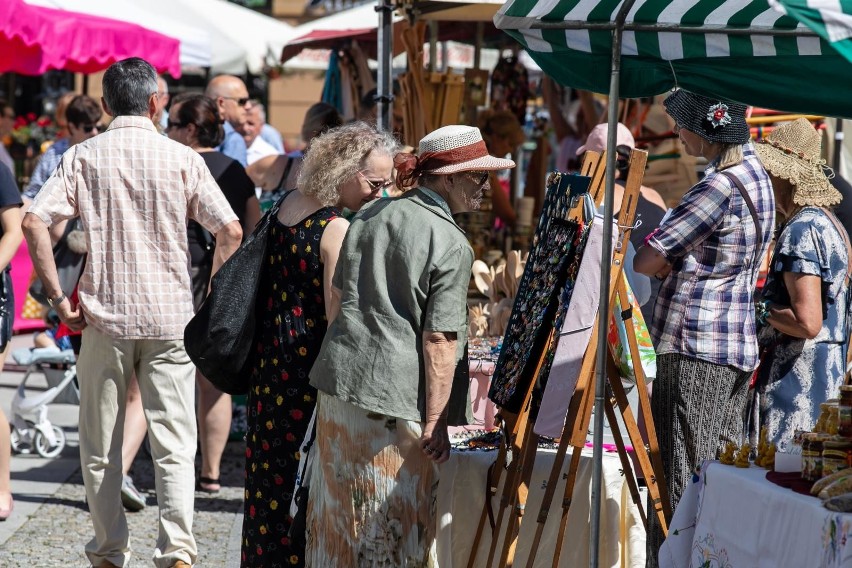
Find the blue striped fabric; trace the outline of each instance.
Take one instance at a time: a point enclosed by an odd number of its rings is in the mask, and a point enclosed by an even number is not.
[[[760,261],[766,255],[774,226],[775,205],[771,182],[751,145],[744,145],[744,163],[724,170],[740,179],[755,205],[763,234],[761,250],[757,251],[758,239],[755,224],[744,200],[733,183],[711,164],[702,180],[689,190],[649,243],[673,264],[672,271],[662,284],[655,308],[652,332],[658,354],[675,353],[722,365],[730,365],[745,372],[756,368],[758,356],[754,315],[753,299]]]

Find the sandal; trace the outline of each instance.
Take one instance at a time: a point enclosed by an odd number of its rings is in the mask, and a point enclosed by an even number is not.
[[[201,476],[198,478],[196,490],[210,494],[218,494],[221,488],[220,481],[218,478],[215,479],[207,477]]]

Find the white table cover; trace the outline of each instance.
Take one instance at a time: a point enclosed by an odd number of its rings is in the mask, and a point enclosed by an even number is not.
[[[852,514],[842,514],[826,510],[817,498],[796,493],[766,480],[766,470],[754,467],[743,469],[707,461],[684,493],[672,520],[669,536],[660,550],[660,567],[665,568],[848,568],[852,567]]]
[[[446,568],[465,567],[468,560],[485,497],[487,469],[497,455],[493,452],[453,452],[449,461],[441,466],[437,505],[438,509],[437,553],[439,566]],[[638,509],[631,499],[617,454],[604,455],[599,556],[601,567],[643,568],[645,564],[645,531]],[[561,567],[589,566],[589,528],[592,461],[590,452],[584,452],[581,459],[560,562]],[[525,566],[536,527],[536,521],[556,451],[540,449],[537,455],[515,558],[515,566]],[[561,514],[561,506],[565,480],[561,478],[536,557],[535,567],[551,567]],[[491,528],[486,524],[485,534],[480,543],[476,566],[485,566],[491,544]],[[496,521],[503,481],[493,502]],[[563,473],[567,472],[571,453],[564,463]]]

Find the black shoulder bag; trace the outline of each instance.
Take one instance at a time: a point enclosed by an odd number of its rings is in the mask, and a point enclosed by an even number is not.
[[[256,310],[256,298],[267,248],[267,234],[286,195],[280,198],[271,209],[267,211],[253,232],[212,278],[210,292],[201,307],[185,328],[184,337],[186,351],[200,372],[218,389],[229,394],[244,394],[248,391],[250,364],[249,356],[254,338]]]

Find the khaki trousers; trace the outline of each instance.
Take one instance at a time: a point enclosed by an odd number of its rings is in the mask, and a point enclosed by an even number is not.
[[[130,556],[128,527],[120,496],[122,477],[121,456],[127,385],[135,371],[138,380],[147,423],[153,458],[157,499],[159,507],[159,531],[153,559],[156,567],[171,567],[178,559],[193,564],[197,555],[196,543],[191,531],[194,507],[194,464],[197,440],[194,405],[195,369],[186,353],[182,340],[137,340],[112,338],[89,326],[83,333],[81,351],[77,365],[80,388],[80,451],[82,470],[95,536],[86,546],[87,557],[94,567],[108,561],[118,566],[127,566]]]

